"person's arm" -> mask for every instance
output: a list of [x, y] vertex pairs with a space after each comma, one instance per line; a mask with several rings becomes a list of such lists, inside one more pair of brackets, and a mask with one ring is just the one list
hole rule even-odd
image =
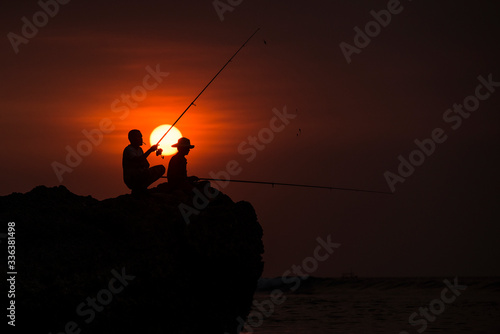
[[139, 155], [136, 149], [131, 149], [133, 148], [129, 147], [123, 152], [123, 158], [127, 161], [133, 165], [130, 166], [144, 166], [142, 165], [149, 167], [149, 163], [147, 158], [158, 146], [156, 145], [152, 145], [146, 152]]
[[128, 159], [133, 162], [136, 162], [147, 161], [147, 157], [154, 151], [156, 151], [158, 145], [153, 145], [145, 152], [141, 155], [140, 156], [134, 155], [135, 156], [130, 155], [129, 154]]
[[142, 158], [143, 156], [146, 159], [150, 154], [158, 149], [158, 145], [156, 144], [152, 146], [143, 154]]

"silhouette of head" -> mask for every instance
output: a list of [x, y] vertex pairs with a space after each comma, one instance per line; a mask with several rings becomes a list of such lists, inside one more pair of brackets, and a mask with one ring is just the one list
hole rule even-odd
[[178, 152], [183, 155], [187, 155], [189, 153], [190, 149], [194, 148], [194, 145], [191, 145], [190, 141], [189, 139], [185, 137], [181, 137], [176, 144], [173, 144], [172, 147], [177, 147]]
[[143, 144], [143, 138], [142, 134], [139, 130], [135, 129], [132, 130], [128, 132], [128, 138], [132, 146], [139, 147]]

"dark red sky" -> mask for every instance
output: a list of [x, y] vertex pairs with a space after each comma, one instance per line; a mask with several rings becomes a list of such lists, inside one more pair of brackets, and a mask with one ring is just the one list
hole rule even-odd
[[[242, 169], [236, 179], [302, 183], [389, 190], [384, 172], [397, 173], [399, 155], [407, 158], [416, 147], [413, 141], [429, 138], [435, 128], [443, 129], [447, 138], [404, 183], [397, 183], [394, 196], [321, 190], [232, 184], [224, 190], [235, 200], [249, 200], [256, 209], [265, 233], [265, 276], [279, 275], [312, 254], [318, 237], [329, 236], [342, 246], [313, 273], [318, 276], [337, 276], [349, 270], [364, 276], [500, 275], [499, 263], [498, 161], [500, 88], [491, 94], [455, 131], [443, 118], [446, 110], [475, 92], [479, 75], [500, 82], [498, 11], [491, 2], [423, 1], [402, 1], [392, 19], [348, 65], [339, 45], [344, 42], [354, 45], [355, 26], [362, 28], [373, 19], [369, 11], [387, 9], [387, 1], [319, 1], [301, 2], [279, 1], [243, 1], [220, 20], [211, 1], [72, 1], [59, 7], [59, 12], [15, 53], [7, 34], [21, 34], [24, 16], [30, 21], [41, 8], [36, 1], [9, 2], [0, 15], [0, 25], [3, 37], [1, 52], [1, 139], [4, 144], [0, 181], [0, 195], [28, 191], [38, 185], [54, 186], [61, 184], [52, 167], [54, 162], [65, 163], [66, 147], [76, 148], [85, 138], [81, 131], [97, 129], [101, 120], [108, 118], [113, 127], [72, 172], [62, 174], [62, 184], [77, 194], [104, 199], [128, 192], [121, 178], [121, 152], [127, 144], [126, 132], [139, 127], [147, 137], [156, 126], [174, 121], [223, 64], [258, 26], [262, 28], [180, 121], [177, 128], [197, 146], [189, 155], [189, 173], [202, 177], [225, 169], [228, 161], [236, 160]], [[285, 108], [297, 116], [249, 162], [237, 147], [269, 125], [275, 108], [281, 111]], [[148, 66], [170, 74], [126, 115], [114, 111], [111, 103], [143, 83]], [[156, 157], [149, 158], [151, 164], [169, 163]]]

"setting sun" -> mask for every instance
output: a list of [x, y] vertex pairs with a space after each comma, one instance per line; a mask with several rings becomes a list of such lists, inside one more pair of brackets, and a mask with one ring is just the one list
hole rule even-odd
[[[168, 133], [162, 140], [158, 147], [163, 149], [162, 156], [169, 156], [175, 154], [178, 150], [170, 145], [177, 143], [178, 139], [182, 137], [181, 133], [176, 127], [172, 127], [172, 129]], [[151, 145], [155, 145], [166, 132], [167, 132], [171, 125], [167, 124], [159, 126], [153, 130], [150, 136], [150, 141]]]

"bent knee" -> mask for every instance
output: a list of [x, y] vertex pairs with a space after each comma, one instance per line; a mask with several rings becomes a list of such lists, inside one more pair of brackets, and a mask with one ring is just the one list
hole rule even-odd
[[151, 166], [151, 170], [153, 170], [155, 174], [157, 174], [161, 176], [165, 174], [166, 170], [166, 168], [162, 165], [157, 165], [152, 167]]

